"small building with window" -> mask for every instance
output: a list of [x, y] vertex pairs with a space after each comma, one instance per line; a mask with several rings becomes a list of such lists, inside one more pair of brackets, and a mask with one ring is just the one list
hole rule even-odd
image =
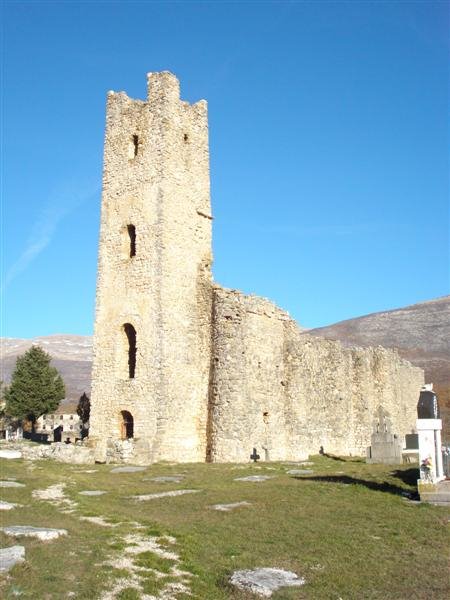
[[39, 417], [36, 422], [36, 433], [43, 435], [47, 435], [47, 441], [52, 442], [60, 441], [73, 443], [82, 438], [82, 422], [78, 414], [61, 412], [59, 410], [54, 413], [45, 414]]

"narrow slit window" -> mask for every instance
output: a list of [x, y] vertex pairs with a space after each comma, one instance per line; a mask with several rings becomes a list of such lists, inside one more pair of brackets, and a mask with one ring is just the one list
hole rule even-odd
[[134, 327], [130, 323], [126, 323], [123, 327], [127, 338], [128, 344], [128, 370], [129, 378], [131, 379], [135, 377], [136, 361], [136, 354], [137, 350], [136, 345], [136, 331]]
[[133, 258], [136, 254], [136, 229], [134, 225], [130, 224], [128, 226], [127, 224], [127, 229], [129, 237], [129, 256]]
[[137, 134], [136, 134], [134, 135], [133, 136], [133, 143], [134, 157], [136, 157], [138, 153], [139, 147], [139, 138]]

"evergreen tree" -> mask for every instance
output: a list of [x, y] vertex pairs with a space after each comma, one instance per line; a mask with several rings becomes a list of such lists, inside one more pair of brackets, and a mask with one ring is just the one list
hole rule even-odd
[[90, 400], [85, 391], [80, 398], [78, 404], [77, 409], [77, 413], [80, 418], [82, 422], [82, 438], [87, 437], [87, 424], [90, 418]]
[[32, 423], [33, 432], [37, 418], [43, 414], [54, 411], [65, 396], [65, 387], [63, 381], [56, 368], [50, 366], [51, 356], [38, 346], [32, 346], [26, 353], [17, 358], [15, 369], [13, 373], [11, 383], [5, 393], [6, 407], [6, 414], [21, 419], [27, 419]]

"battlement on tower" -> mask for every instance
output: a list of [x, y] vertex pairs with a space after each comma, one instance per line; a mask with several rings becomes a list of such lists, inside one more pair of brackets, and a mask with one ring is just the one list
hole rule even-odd
[[197, 113], [206, 115], [207, 108], [207, 104], [206, 100], [202, 99], [194, 103], [190, 103], [181, 99], [180, 92], [180, 83], [177, 77], [172, 73], [168, 71], [152, 72], [147, 73], [147, 96], [146, 100], [136, 99], [130, 97], [126, 92], [122, 91], [117, 92], [112, 90], [108, 91], [108, 102], [131, 103], [141, 106], [160, 107], [173, 108], [180, 106], [186, 109], [193, 108]]

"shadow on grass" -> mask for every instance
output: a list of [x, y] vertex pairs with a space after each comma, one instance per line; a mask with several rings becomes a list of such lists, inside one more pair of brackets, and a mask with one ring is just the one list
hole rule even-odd
[[352, 458], [348, 457], [342, 457], [327, 453], [323, 453], [322, 456], [331, 459], [335, 461], [343, 462], [347, 463], [351, 462], [360, 463], [365, 461], [359, 457]]
[[[327, 483], [334, 484], [357, 485], [363, 486], [370, 490], [383, 492], [401, 496], [410, 495], [410, 493], [404, 488], [388, 482], [386, 481], [379, 482], [366, 480], [345, 475], [332, 475], [328, 476], [296, 476], [295, 479], [300, 480], [306, 480]], [[413, 468], [409, 471], [415, 471]]]
[[420, 477], [420, 473], [418, 468], [412, 468], [405, 470], [396, 470], [391, 473], [392, 476], [398, 478], [406, 484], [412, 486], [416, 486], [417, 481]]

